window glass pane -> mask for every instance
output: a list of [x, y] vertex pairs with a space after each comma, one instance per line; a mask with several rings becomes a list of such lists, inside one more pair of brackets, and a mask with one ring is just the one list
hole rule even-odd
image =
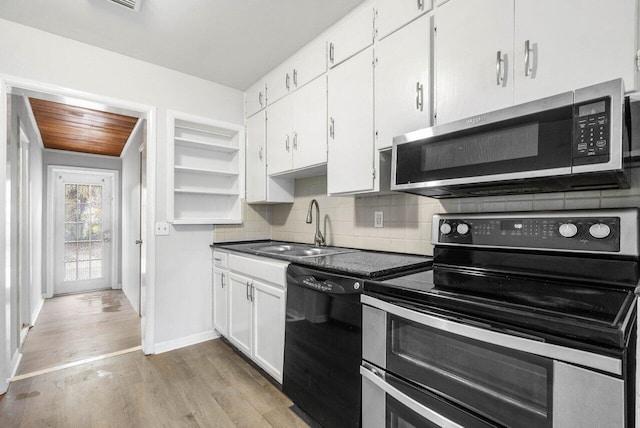
[[65, 242], [73, 242], [77, 240], [77, 228], [78, 228], [76, 223], [69, 223], [65, 225]]
[[66, 184], [65, 187], [65, 199], [66, 203], [73, 203], [73, 204], [77, 203], [77, 185], [73, 184]]
[[77, 221], [77, 205], [74, 201], [74, 203], [69, 203], [65, 204], [65, 221], [68, 222], [73, 222]]
[[103, 238], [101, 224], [96, 224], [94, 223], [91, 227], [91, 239], [94, 241], [102, 240]]
[[84, 204], [84, 203], [88, 203], [90, 199], [90, 186], [88, 185], [78, 185], [78, 202]]
[[103, 248], [102, 241], [93, 241], [91, 244], [91, 259], [94, 260], [101, 260], [103, 257]]
[[90, 194], [91, 202], [96, 203], [94, 204], [100, 205], [102, 201], [102, 186], [97, 185], [93, 185], [90, 190]]
[[74, 241], [70, 243], [65, 243], [65, 262], [69, 262], [77, 260], [77, 245]]
[[90, 248], [90, 242], [79, 242], [78, 245], [78, 260], [89, 260], [91, 255]]

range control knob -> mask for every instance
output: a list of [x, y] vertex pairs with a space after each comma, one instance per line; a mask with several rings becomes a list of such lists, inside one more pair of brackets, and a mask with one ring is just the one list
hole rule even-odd
[[596, 223], [591, 226], [589, 230], [590, 235], [594, 237], [594, 238], [601, 239], [608, 237], [610, 235], [611, 231], [610, 227], [608, 225], [601, 223]]
[[568, 238], [574, 237], [577, 233], [578, 229], [576, 225], [571, 223], [565, 223], [561, 224], [558, 230], [561, 236]]
[[452, 229], [451, 225], [448, 223], [442, 223], [440, 227], [440, 232], [445, 235], [448, 235], [450, 232], [451, 234]]
[[458, 234], [463, 235], [467, 234], [469, 231], [469, 227], [468, 225], [464, 223], [460, 223], [459, 225], [458, 223], [456, 230]]

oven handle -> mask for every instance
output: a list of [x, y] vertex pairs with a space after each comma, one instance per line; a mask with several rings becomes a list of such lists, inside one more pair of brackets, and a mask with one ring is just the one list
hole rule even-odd
[[443, 428], [463, 428], [462, 426], [448, 419], [436, 412], [426, 407], [417, 401], [401, 392], [401, 391], [386, 382], [378, 374], [376, 369], [370, 369], [360, 366], [360, 374], [386, 393], [425, 419]]
[[380, 309], [386, 312], [422, 325], [471, 339], [511, 349], [584, 366], [616, 375], [622, 375], [622, 360], [584, 351], [510, 335], [451, 321], [441, 317], [404, 308], [367, 295], [361, 295], [361, 303]]

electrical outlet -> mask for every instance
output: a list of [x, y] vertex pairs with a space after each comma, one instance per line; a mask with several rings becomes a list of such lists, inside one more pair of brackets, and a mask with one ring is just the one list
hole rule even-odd
[[374, 214], [374, 227], [378, 228], [382, 228], [383, 226], [383, 211], [376, 211]]
[[155, 235], [158, 236], [168, 236], [169, 234], [169, 223], [165, 222], [156, 222], [155, 225]]

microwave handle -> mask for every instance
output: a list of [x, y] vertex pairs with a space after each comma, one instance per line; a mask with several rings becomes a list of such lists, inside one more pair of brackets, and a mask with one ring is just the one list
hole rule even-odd
[[403, 393], [399, 390], [386, 382], [380, 376], [378, 372], [375, 368], [367, 368], [360, 366], [360, 374], [376, 386], [395, 399], [403, 405], [419, 415], [423, 418], [443, 428], [463, 428], [462, 426], [450, 420], [438, 413], [426, 407], [417, 401]]
[[573, 348], [569, 348], [526, 337], [518, 336], [516, 332], [505, 333], [450, 320], [442, 317], [423, 312], [413, 310], [366, 295], [361, 295], [361, 302], [365, 304], [399, 317], [427, 327], [490, 344], [527, 353], [580, 365], [618, 375], [622, 375], [622, 361], [619, 359]]

